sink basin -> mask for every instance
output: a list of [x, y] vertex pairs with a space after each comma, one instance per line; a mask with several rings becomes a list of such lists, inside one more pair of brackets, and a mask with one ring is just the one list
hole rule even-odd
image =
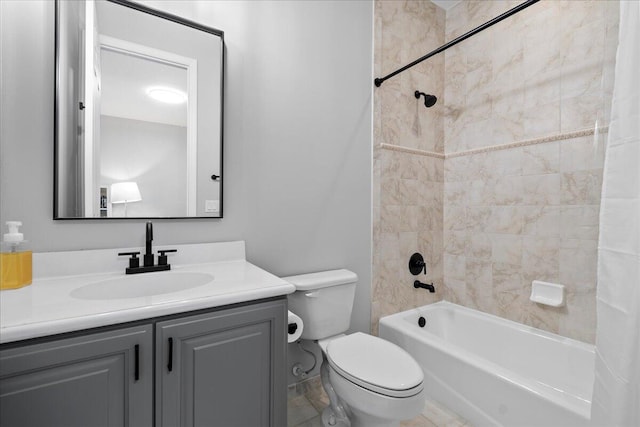
[[186, 290], [204, 285], [212, 281], [215, 277], [209, 273], [191, 272], [158, 272], [133, 275], [104, 280], [86, 285], [69, 292], [71, 296], [78, 299], [99, 300], [106, 300], [130, 298], [148, 297]]

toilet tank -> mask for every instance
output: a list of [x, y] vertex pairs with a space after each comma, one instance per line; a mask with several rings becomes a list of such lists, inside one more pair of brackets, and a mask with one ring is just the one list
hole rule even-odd
[[289, 310], [301, 317], [303, 324], [303, 331], [301, 339], [318, 340], [343, 333], [349, 329], [357, 279], [356, 273], [344, 269], [327, 271], [286, 277], [282, 278], [296, 287], [296, 291], [288, 296]]

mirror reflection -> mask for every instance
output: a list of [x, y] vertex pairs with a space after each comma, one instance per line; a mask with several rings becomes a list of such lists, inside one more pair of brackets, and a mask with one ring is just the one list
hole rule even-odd
[[54, 218], [86, 218], [221, 217], [221, 161], [223, 38], [222, 32], [120, 0], [102, 1], [58, 1], [56, 13], [57, 48], [56, 63], [56, 160]]

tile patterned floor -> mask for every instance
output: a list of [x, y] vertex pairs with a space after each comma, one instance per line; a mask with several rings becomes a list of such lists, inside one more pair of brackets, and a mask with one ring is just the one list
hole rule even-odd
[[[289, 386], [288, 393], [288, 427], [322, 427], [321, 414], [322, 410], [330, 403], [322, 388], [319, 377], [315, 377], [295, 385]], [[401, 427], [472, 427], [469, 423], [436, 402], [428, 401], [425, 406], [423, 413], [414, 419], [406, 421], [401, 423]]]

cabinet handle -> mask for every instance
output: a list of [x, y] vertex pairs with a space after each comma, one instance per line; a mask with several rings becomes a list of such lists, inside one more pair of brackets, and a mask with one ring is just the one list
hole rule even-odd
[[140, 376], [139, 367], [139, 361], [140, 363], [139, 356], [139, 346], [137, 343], [134, 348], [134, 357], [135, 361], [134, 376], [135, 381], [138, 381]]
[[172, 372], [173, 364], [173, 338], [169, 337], [171, 338], [168, 338], [168, 343], [169, 349], [168, 362], [167, 367], [169, 372]]

